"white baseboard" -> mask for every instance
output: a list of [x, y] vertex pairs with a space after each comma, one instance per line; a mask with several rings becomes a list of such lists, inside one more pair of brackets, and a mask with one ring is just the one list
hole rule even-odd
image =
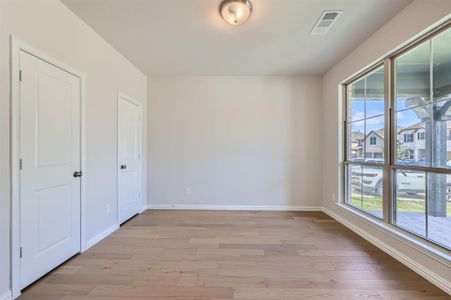
[[83, 252], [87, 250], [105, 238], [118, 229], [120, 227], [116, 224], [113, 225], [107, 228], [89, 240], [88, 240], [86, 244], [86, 248], [81, 252]]
[[5, 292], [1, 294], [0, 295], [0, 300], [12, 300], [12, 293], [10, 290]]
[[445, 278], [439, 276], [435, 273], [423, 265], [418, 264], [418, 262], [405, 255], [392, 247], [383, 241], [376, 238], [357, 226], [326, 208], [322, 208], [322, 211], [357, 234], [380, 249], [405, 265], [447, 293], [451, 295], [451, 282]]
[[241, 211], [321, 211], [322, 209], [321, 207], [301, 206], [277, 205], [261, 206], [233, 205], [150, 205], [146, 208], [157, 210], [218, 210]]

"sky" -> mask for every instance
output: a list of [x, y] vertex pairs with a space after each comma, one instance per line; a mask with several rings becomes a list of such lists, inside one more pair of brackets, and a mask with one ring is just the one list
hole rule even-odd
[[[364, 122], [362, 119], [366, 118], [366, 134], [373, 130], [378, 130], [384, 128], [384, 101], [381, 99], [367, 99], [366, 104], [364, 99], [354, 99], [352, 101], [352, 105], [350, 114], [351, 116], [352, 128], [352, 132], [359, 131], [364, 133]], [[398, 111], [396, 115], [397, 126], [405, 128], [420, 122], [421, 120], [417, 114], [413, 109], [406, 109], [405, 99], [399, 99], [397, 102]], [[365, 112], [365, 103], [366, 105], [366, 115]]]

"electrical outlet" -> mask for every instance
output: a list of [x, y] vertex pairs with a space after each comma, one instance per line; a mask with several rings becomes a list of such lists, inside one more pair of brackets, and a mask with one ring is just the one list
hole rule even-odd
[[331, 196], [331, 200], [332, 202], [336, 202], [336, 200], [335, 193], [332, 193]]
[[184, 190], [184, 195], [187, 196], [191, 196], [191, 189], [188, 187], [187, 186]]
[[106, 203], [106, 214], [110, 214], [111, 212], [111, 203]]

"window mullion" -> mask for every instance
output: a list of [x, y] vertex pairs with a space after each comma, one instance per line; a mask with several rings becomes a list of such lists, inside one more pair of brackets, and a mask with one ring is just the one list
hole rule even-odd
[[392, 188], [392, 173], [390, 169], [391, 160], [392, 156], [391, 145], [393, 143], [392, 138], [392, 119], [391, 112], [392, 95], [391, 91], [392, 81], [392, 71], [391, 62], [389, 58], [384, 61], [384, 98], [385, 120], [385, 125], [384, 132], [385, 136], [384, 141], [384, 178], [383, 176], [384, 185], [382, 198], [383, 204], [383, 219], [385, 223], [390, 223], [391, 218], [391, 214]]
[[345, 162], [349, 161], [348, 152], [348, 134], [349, 136], [348, 127], [348, 107], [349, 103], [348, 94], [348, 85], [343, 85], [343, 92], [342, 97], [344, 105], [342, 109], [343, 121], [343, 131], [342, 129], [343, 137], [343, 145], [342, 149], [343, 153], [342, 152], [343, 161], [342, 174], [341, 172], [342, 178], [341, 193], [341, 203], [347, 203], [347, 199], [349, 192], [349, 187], [348, 189], [349, 184], [348, 175], [349, 177], [348, 171], [348, 167]]
[[[364, 79], [364, 121], [363, 119], [364, 124], [363, 141], [363, 161], [366, 161], [366, 143], [367, 125], [367, 80], [365, 76]], [[363, 195], [362, 198], [363, 200]]]

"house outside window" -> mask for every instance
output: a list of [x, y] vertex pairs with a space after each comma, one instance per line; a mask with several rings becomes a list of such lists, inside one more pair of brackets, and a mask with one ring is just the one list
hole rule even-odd
[[418, 132], [417, 135], [417, 139], [420, 140], [424, 140], [425, 138], [425, 132]]
[[376, 137], [371, 137], [370, 140], [370, 145], [376, 145]]

